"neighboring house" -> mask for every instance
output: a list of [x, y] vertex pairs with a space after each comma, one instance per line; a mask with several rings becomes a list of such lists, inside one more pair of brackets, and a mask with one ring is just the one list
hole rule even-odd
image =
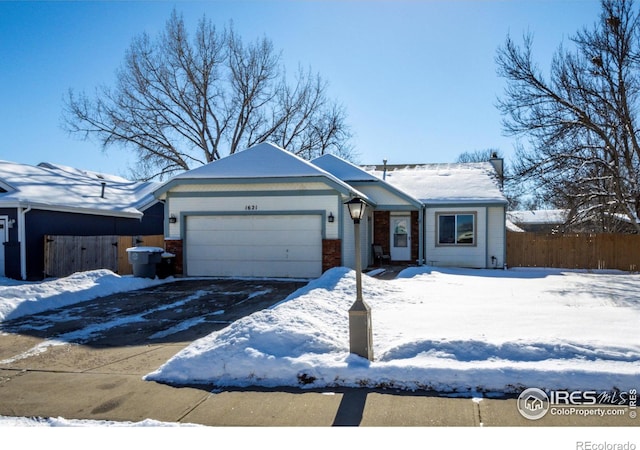
[[0, 275], [18, 279], [38, 280], [44, 278], [44, 235], [70, 235], [83, 236], [106, 235], [141, 235], [162, 234], [164, 208], [152, 194], [158, 183], [133, 182], [119, 177], [45, 163], [36, 166], [0, 161], [0, 241], [3, 245], [0, 251]]
[[393, 262], [474, 267], [503, 267], [505, 255], [505, 199], [500, 190], [497, 173], [491, 164], [432, 166], [418, 166], [410, 170], [398, 169], [381, 176], [331, 155], [326, 155], [309, 162], [269, 143], [264, 143], [174, 177], [155, 191], [155, 197], [165, 202], [165, 241], [167, 250], [177, 255], [177, 271], [188, 276], [316, 277], [332, 266], [355, 266], [354, 226], [344, 203], [354, 197], [361, 197], [368, 205], [360, 230], [362, 262], [365, 267], [373, 261], [371, 246], [375, 243], [389, 251]]
[[522, 231], [529, 232], [536, 232], [551, 233], [558, 232], [560, 228], [564, 225], [567, 220], [569, 211], [561, 209], [555, 209], [553, 210], [527, 210], [509, 211], [507, 214], [507, 219]]
[[614, 214], [598, 211], [580, 211], [574, 214], [568, 209], [551, 209], [549, 210], [509, 211], [507, 215], [508, 220], [517, 226], [521, 230], [514, 230], [519, 231], [553, 234], [566, 233], [638, 233], [627, 215], [619, 214]]

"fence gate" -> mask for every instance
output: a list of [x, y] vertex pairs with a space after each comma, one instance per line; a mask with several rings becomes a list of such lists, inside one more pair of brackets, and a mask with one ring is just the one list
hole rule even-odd
[[45, 277], [64, 277], [76, 272], [100, 269], [108, 269], [114, 272], [118, 271], [118, 236], [45, 236]]
[[126, 249], [137, 245], [164, 247], [164, 239], [163, 235], [145, 236], [76, 236], [48, 235], [45, 238], [44, 265], [45, 277], [64, 277], [78, 272], [101, 269], [107, 269], [122, 275], [132, 274], [132, 268], [128, 260]]

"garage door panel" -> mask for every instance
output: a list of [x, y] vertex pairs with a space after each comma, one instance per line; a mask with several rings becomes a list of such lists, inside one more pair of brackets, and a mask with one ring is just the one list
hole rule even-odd
[[240, 276], [263, 277], [293, 277], [304, 278], [315, 277], [321, 274], [322, 252], [321, 215], [297, 216], [279, 215], [275, 216], [187, 216], [186, 243], [187, 273], [192, 276]]
[[313, 231], [303, 230], [294, 231], [282, 230], [277, 231], [273, 230], [268, 230], [264, 231], [260, 230], [239, 230], [234, 231], [227, 230], [223, 231], [191, 232], [190, 238], [195, 242], [200, 242], [217, 246], [229, 245], [229, 238], [231, 233], [233, 236], [233, 244], [237, 243], [247, 246], [253, 246], [257, 247], [266, 245], [279, 246], [300, 246], [309, 245], [309, 241], [313, 239], [321, 240], [321, 233]]
[[210, 269], [203, 265], [198, 265], [188, 271], [190, 276], [209, 276], [232, 277], [265, 277], [302, 278], [309, 278], [309, 273], [316, 269], [316, 262], [292, 262], [288, 263], [274, 262], [269, 265], [267, 272], [261, 270], [259, 271], [254, 270], [244, 262], [238, 261], [230, 261], [222, 263], [217, 269], [215, 275], [212, 275]]
[[299, 246], [288, 248], [284, 248], [277, 246], [264, 246], [260, 247], [250, 246], [232, 246], [228, 245], [220, 246], [206, 246], [194, 246], [189, 248], [189, 259], [206, 260], [240, 260], [245, 261], [249, 259], [266, 261], [271, 260], [296, 260], [300, 261], [309, 260], [316, 260], [315, 255], [320, 249], [316, 246]]

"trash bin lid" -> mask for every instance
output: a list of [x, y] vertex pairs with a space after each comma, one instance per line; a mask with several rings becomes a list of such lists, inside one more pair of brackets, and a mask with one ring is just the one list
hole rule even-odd
[[138, 246], [140, 247], [135, 247], [127, 248], [126, 251], [129, 252], [152, 253], [162, 253], [166, 250], [160, 247], [156, 247]]

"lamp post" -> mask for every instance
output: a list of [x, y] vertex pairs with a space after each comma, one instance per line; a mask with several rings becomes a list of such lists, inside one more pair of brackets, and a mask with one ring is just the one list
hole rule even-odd
[[373, 349], [371, 313], [370, 307], [364, 301], [362, 295], [362, 277], [361, 258], [360, 235], [360, 221], [364, 215], [365, 207], [365, 202], [361, 199], [356, 197], [345, 203], [348, 207], [350, 215], [354, 223], [355, 242], [356, 284], [356, 299], [349, 311], [350, 352], [373, 361]]

